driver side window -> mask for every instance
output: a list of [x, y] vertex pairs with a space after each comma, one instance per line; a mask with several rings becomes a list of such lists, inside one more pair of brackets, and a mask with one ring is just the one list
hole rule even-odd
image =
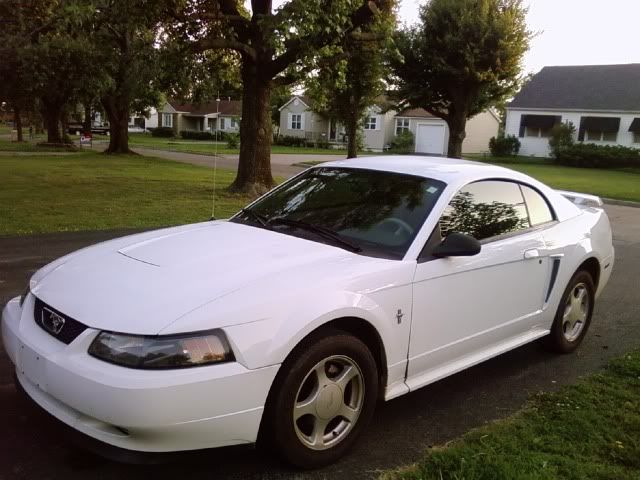
[[531, 224], [525, 201], [519, 184], [508, 181], [491, 180], [472, 183], [462, 188], [451, 201], [441, 217], [439, 225], [443, 239], [451, 232], [465, 233], [481, 241], [490, 238], [495, 237], [530, 228]]

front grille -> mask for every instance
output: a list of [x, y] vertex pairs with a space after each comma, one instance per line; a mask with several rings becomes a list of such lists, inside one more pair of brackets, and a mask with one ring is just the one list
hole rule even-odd
[[49, 306], [36, 297], [35, 302], [34, 317], [35, 322], [45, 331], [61, 342], [69, 344], [88, 328], [87, 326]]

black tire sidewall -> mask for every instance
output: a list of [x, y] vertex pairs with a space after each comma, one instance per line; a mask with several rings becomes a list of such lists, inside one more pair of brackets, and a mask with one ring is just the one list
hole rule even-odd
[[[334, 462], [346, 453], [353, 445], [359, 435], [371, 419], [377, 402], [379, 383], [376, 362], [367, 346], [357, 338], [344, 332], [335, 331], [321, 337], [315, 336], [299, 345], [283, 364], [272, 388], [265, 411], [266, 419], [265, 426], [268, 431], [268, 438], [277, 452], [289, 463], [304, 469], [318, 468]], [[341, 355], [351, 358], [358, 366], [363, 376], [365, 388], [364, 404], [356, 423], [347, 437], [335, 446], [327, 450], [317, 451], [310, 449], [299, 440], [295, 432], [292, 416], [293, 408], [299, 388], [308, 373], [319, 361], [334, 355]]]
[[[547, 338], [547, 346], [554, 351], [561, 353], [571, 353], [581, 344], [589, 328], [591, 321], [595, 305], [595, 287], [591, 276], [587, 271], [580, 270], [572, 277], [561, 298], [554, 320], [550, 335]], [[566, 302], [568, 297], [578, 283], [585, 283], [589, 295], [590, 305], [589, 310], [585, 324], [578, 338], [573, 341], [568, 341], [564, 335], [563, 328], [563, 318]]]

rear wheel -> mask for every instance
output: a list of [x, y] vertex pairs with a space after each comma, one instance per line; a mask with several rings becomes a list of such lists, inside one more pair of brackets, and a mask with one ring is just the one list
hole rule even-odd
[[315, 468], [334, 462], [348, 451], [372, 416], [377, 399], [378, 387], [378, 374], [375, 360], [366, 345], [357, 338], [340, 331], [333, 331], [307, 340], [296, 349], [283, 365], [269, 397], [263, 426], [266, 439], [286, 461], [303, 468]]
[[578, 271], [572, 278], [567, 287], [560, 302], [550, 334], [545, 339], [545, 345], [548, 349], [561, 353], [569, 353], [574, 351], [580, 344], [586, 334], [591, 321], [595, 300], [595, 289], [591, 275], [585, 271]]

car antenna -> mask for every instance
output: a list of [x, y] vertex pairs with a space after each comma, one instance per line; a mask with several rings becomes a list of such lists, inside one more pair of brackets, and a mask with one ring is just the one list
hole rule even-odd
[[212, 212], [210, 220], [216, 220], [215, 215], [215, 206], [216, 184], [217, 165], [218, 151], [218, 134], [220, 121], [219, 114], [220, 96], [219, 98], [219, 91], [216, 100], [216, 122], [214, 154], [214, 161], [213, 184], [212, 209]]

